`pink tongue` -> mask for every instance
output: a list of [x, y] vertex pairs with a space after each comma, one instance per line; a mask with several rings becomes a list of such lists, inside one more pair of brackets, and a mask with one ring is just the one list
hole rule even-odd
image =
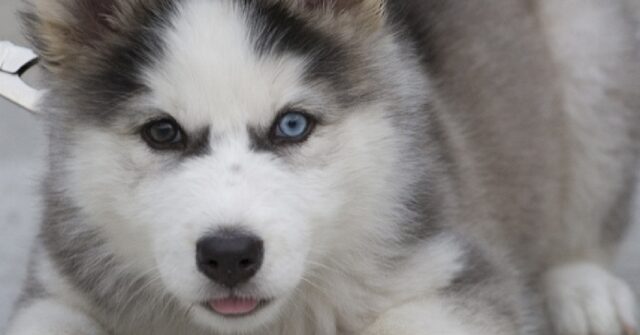
[[210, 307], [216, 312], [223, 315], [241, 315], [248, 314], [254, 311], [259, 305], [259, 301], [254, 299], [225, 298], [227, 299], [213, 300], [209, 302]]

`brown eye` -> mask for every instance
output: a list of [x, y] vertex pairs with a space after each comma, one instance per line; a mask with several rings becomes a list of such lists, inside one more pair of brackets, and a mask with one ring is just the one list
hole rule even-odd
[[169, 119], [163, 119], [150, 122], [143, 127], [142, 132], [142, 136], [149, 146], [158, 150], [162, 150], [179, 149], [183, 143], [183, 134], [181, 129], [175, 120]]

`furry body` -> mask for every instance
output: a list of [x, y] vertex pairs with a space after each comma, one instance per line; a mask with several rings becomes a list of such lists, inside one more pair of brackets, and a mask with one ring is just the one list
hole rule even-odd
[[[34, 252], [30, 283], [16, 313], [9, 335], [46, 334], [357, 334], [361, 335], [406, 334], [510, 334], [607, 335], [635, 333], [633, 293], [606, 268], [626, 227], [635, 175], [640, 111], [640, 41], [635, 2], [562, 0], [528, 1], [360, 1], [120, 0], [60, 0], [36, 2], [24, 17], [47, 70], [50, 93], [42, 104], [49, 114], [52, 164], [45, 184], [47, 207], [39, 247]], [[210, 231], [237, 228], [257, 234], [265, 243], [264, 265], [250, 282], [229, 290], [210, 282], [195, 268], [195, 243]], [[319, 120], [311, 136], [303, 142], [284, 146], [269, 139], [270, 126], [282, 110], [305, 110]], [[140, 137], [140, 127], [149, 120], [169, 115], [180, 124], [186, 135], [179, 150], [160, 151], [149, 148]], [[202, 302], [229, 295], [269, 299], [268, 306], [245, 318], [225, 318], [204, 308]]]

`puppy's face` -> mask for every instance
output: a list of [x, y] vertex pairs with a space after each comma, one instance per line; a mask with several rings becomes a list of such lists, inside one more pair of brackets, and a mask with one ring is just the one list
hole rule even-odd
[[[97, 228], [116, 257], [134, 271], [143, 273], [179, 302], [200, 325], [227, 333], [250, 332], [274, 321], [302, 283], [323, 272], [322, 261], [333, 255], [346, 255], [385, 238], [402, 190], [412, 180], [401, 154], [409, 144], [398, 132], [398, 123], [391, 111], [416, 107], [400, 105], [404, 97], [391, 94], [405, 76], [397, 71], [384, 72], [379, 60], [346, 42], [357, 37], [378, 40], [381, 50], [391, 50], [391, 43], [381, 32], [379, 12], [371, 11], [372, 1], [350, 6], [308, 4], [226, 0], [157, 1], [155, 4], [107, 2], [111, 17], [91, 13], [90, 27], [98, 32], [83, 32], [107, 45], [85, 46], [85, 54], [66, 45], [55, 44], [58, 32], [46, 29], [46, 17], [32, 17], [31, 25], [50, 46], [42, 51], [54, 81], [52, 92], [62, 97], [60, 119], [54, 126], [65, 131], [61, 141], [67, 156], [62, 163], [67, 191], [89, 224]], [[329, 35], [321, 26], [334, 19], [343, 37]], [[314, 25], [299, 10], [319, 11]], [[368, 27], [354, 28], [355, 22], [367, 22]], [[68, 28], [82, 37], [79, 27]], [[111, 11], [119, 7], [120, 18]]]

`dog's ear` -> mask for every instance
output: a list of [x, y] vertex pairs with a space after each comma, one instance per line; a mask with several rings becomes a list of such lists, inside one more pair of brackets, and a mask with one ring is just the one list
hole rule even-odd
[[374, 30], [382, 26], [385, 20], [385, 0], [282, 0], [286, 3], [298, 13], [323, 20], [328, 19], [348, 23], [361, 29]]
[[67, 68], [80, 65], [82, 59], [98, 51], [108, 41], [114, 38], [123, 26], [122, 21], [129, 7], [122, 4], [122, 0], [32, 0], [21, 14], [26, 33], [41, 58], [41, 62], [47, 70], [53, 73], [64, 72]]

